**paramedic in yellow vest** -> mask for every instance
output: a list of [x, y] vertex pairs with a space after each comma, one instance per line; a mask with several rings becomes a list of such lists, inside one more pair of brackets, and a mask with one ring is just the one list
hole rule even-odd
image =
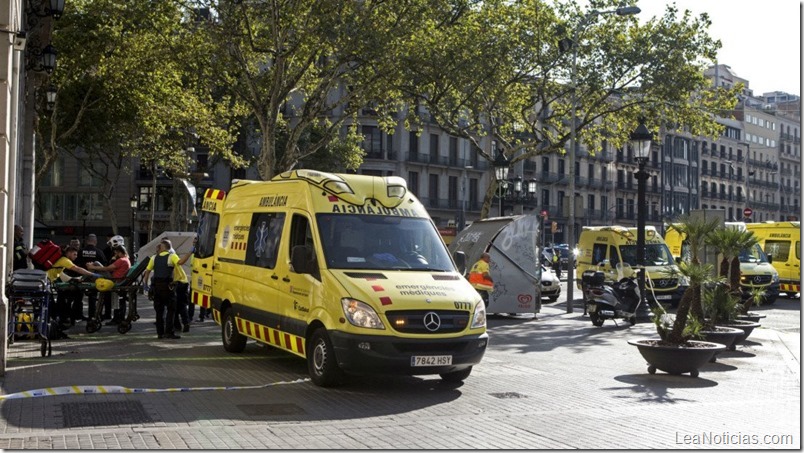
[[148, 263], [143, 279], [146, 284], [144, 290], [149, 292], [148, 280], [152, 272], [153, 278], [152, 286], [154, 306], [156, 313], [156, 327], [158, 339], [180, 339], [181, 337], [175, 334], [174, 324], [177, 306], [174, 275], [174, 268], [180, 259], [177, 254], [171, 253], [172, 243], [164, 238], [157, 247], [157, 253]]
[[553, 248], [552, 266], [557, 278], [561, 278], [560, 252], [559, 249]]
[[490, 255], [487, 253], [483, 253], [481, 257], [472, 267], [469, 274], [469, 283], [476, 289], [483, 299], [484, 303], [488, 308], [489, 300], [489, 291], [493, 291], [493, 281], [489, 273], [489, 267]]

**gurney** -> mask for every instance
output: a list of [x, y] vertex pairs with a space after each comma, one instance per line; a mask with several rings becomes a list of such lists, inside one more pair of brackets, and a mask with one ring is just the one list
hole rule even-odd
[[[140, 317], [137, 311], [137, 294], [142, 286], [142, 277], [151, 257], [146, 257], [133, 265], [121, 281], [116, 282], [103, 278], [92, 281], [76, 278], [65, 281], [57, 281], [55, 285], [57, 289], [68, 286], [84, 290], [96, 290], [102, 293], [111, 292], [126, 300], [127, 314], [117, 327], [118, 333], [125, 334], [130, 330], [133, 322], [137, 321]], [[94, 333], [101, 329], [102, 325], [101, 313], [104, 304], [99, 300], [96, 306], [95, 313], [90, 313], [90, 318], [87, 322], [85, 330], [89, 333]]]
[[9, 299], [10, 309], [8, 326], [7, 331], [9, 344], [13, 344], [16, 335], [20, 335], [34, 337], [38, 336], [41, 345], [40, 350], [42, 356], [50, 356], [52, 351], [50, 334], [51, 330], [49, 315], [50, 304], [53, 299], [50, 282], [45, 271], [29, 269], [22, 269], [13, 272], [6, 288], [6, 295]]

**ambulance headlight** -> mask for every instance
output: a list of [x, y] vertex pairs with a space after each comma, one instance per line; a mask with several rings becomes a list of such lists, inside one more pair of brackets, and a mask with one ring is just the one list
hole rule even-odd
[[688, 286], [690, 285], [690, 281], [688, 277], [684, 276], [681, 276], [679, 280], [679, 285], [682, 286]]
[[481, 328], [486, 326], [486, 315], [485, 304], [481, 301], [477, 303], [473, 314], [472, 323], [470, 328]]
[[341, 300], [343, 310], [346, 318], [354, 326], [366, 328], [383, 330], [385, 329], [384, 325], [375, 311], [366, 303], [350, 298], [344, 298]]
[[778, 273], [774, 273], [773, 275], [772, 273], [772, 283], [778, 283], [780, 281]]

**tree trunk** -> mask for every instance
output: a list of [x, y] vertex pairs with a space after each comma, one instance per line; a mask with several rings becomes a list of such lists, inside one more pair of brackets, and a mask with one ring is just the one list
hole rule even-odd
[[675, 320], [669, 336], [669, 342], [676, 344], [681, 344], [686, 342], [683, 333], [694, 297], [694, 287], [688, 287], [684, 293], [678, 307]]

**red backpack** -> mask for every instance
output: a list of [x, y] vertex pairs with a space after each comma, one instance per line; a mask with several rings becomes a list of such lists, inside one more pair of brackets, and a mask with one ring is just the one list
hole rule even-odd
[[41, 241], [32, 248], [30, 252], [30, 257], [33, 264], [36, 269], [47, 270], [51, 269], [53, 265], [62, 255], [62, 251], [59, 246], [48, 239], [46, 239]]

